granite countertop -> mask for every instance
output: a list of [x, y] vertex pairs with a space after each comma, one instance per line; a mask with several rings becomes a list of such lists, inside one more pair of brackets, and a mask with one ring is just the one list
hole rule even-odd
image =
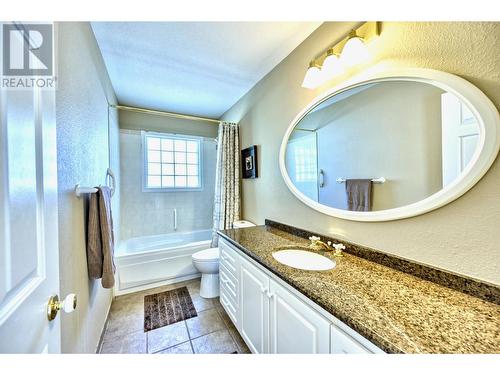
[[272, 257], [272, 253], [278, 249], [296, 245], [307, 246], [309, 242], [305, 239], [283, 231], [271, 226], [256, 227], [218, 231], [221, 235], [245, 253], [317, 304], [388, 353], [500, 353], [500, 306], [484, 300], [350, 254], [345, 253], [344, 257], [333, 257], [329, 251], [320, 253], [335, 260], [337, 264], [334, 269], [327, 271], [311, 271], [295, 269], [279, 263]]

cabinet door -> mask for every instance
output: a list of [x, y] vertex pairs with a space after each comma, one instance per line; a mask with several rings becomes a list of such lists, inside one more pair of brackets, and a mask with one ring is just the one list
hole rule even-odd
[[368, 354], [372, 352], [366, 348], [360, 343], [355, 339], [346, 333], [342, 330], [332, 325], [331, 330], [331, 354]]
[[268, 341], [269, 328], [268, 330], [269, 318], [269, 301], [267, 295], [269, 288], [269, 277], [245, 260], [241, 259], [240, 276], [240, 333], [253, 353], [268, 353], [269, 347]]
[[329, 353], [330, 339], [330, 322], [283, 287], [271, 280], [270, 283], [270, 299], [271, 303], [270, 314], [270, 333], [271, 353], [304, 353], [308, 354], [321, 353]]

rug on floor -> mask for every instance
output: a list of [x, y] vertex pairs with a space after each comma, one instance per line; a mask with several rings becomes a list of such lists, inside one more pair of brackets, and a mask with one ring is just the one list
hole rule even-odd
[[183, 287], [150, 295], [146, 295], [144, 298], [144, 332], [145, 332], [178, 322], [187, 319], [197, 316], [197, 312], [194, 306], [187, 287]]

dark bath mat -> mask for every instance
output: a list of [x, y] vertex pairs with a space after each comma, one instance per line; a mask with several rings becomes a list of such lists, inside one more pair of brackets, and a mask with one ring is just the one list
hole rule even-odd
[[144, 296], [144, 332], [145, 332], [178, 322], [187, 319], [198, 316], [187, 287], [182, 287], [176, 289], [150, 295]]

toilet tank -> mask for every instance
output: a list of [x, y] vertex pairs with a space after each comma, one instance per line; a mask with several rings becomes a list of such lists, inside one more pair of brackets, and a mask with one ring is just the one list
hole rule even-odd
[[245, 220], [241, 220], [233, 222], [233, 227], [234, 229], [251, 227], [256, 226], [255, 224], [249, 221]]

